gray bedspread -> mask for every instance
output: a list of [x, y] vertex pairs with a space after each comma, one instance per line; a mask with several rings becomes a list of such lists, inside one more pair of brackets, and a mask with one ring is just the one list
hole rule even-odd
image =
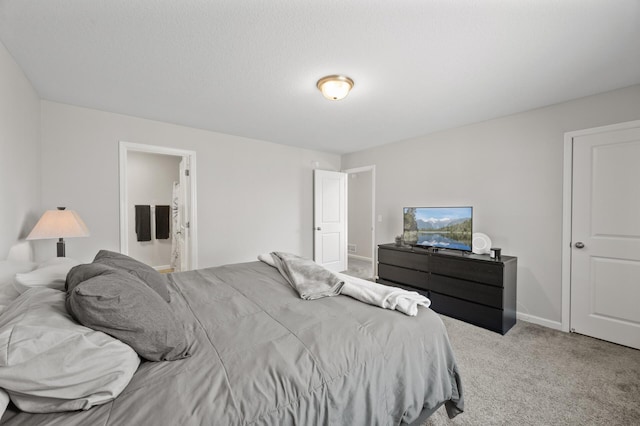
[[420, 308], [416, 318], [368, 305], [345, 296], [339, 296], [309, 301], [301, 299], [274, 268], [259, 261], [172, 274], [170, 282], [171, 304], [189, 326], [195, 340], [192, 357], [177, 361], [143, 362], [124, 392], [112, 402], [85, 411], [53, 414], [33, 414], [18, 412], [12, 405], [2, 418], [2, 424], [13, 425], [365, 425], [396, 425], [414, 421], [424, 409], [428, 410], [444, 403], [451, 417], [463, 410], [462, 390], [457, 368], [443, 323], [431, 309]]

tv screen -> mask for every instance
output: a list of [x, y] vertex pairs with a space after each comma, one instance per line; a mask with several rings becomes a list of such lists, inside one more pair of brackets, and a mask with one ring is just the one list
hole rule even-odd
[[416, 246], [423, 246], [468, 251], [472, 251], [472, 207], [405, 207], [404, 211], [403, 238], [405, 243]]

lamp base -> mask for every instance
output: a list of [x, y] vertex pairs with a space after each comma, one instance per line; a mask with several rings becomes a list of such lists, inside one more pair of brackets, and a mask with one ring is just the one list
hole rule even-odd
[[59, 240], [57, 243], [57, 257], [65, 257], [65, 243], [63, 239], [64, 238], [59, 238]]

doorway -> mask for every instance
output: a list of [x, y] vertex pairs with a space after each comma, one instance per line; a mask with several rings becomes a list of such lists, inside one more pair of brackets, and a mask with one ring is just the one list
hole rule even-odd
[[640, 121], [567, 133], [565, 137], [565, 179], [563, 253], [563, 329], [640, 349], [640, 311], [636, 305], [640, 297], [640, 220], [640, 170], [637, 166], [640, 162]]
[[197, 252], [195, 172], [195, 152], [178, 149], [132, 143], [120, 141], [120, 251], [162, 271], [175, 272], [197, 268]]
[[375, 165], [345, 170], [348, 177], [348, 207], [347, 260], [348, 264], [346, 274], [373, 281], [376, 275], [375, 215]]

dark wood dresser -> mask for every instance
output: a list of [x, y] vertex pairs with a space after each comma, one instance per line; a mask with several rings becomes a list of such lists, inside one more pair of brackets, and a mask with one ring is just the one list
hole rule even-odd
[[504, 335], [516, 322], [516, 301], [517, 257], [503, 255], [500, 259], [492, 259], [487, 255], [479, 255], [453, 250], [441, 250], [437, 251], [415, 247], [399, 247], [392, 244], [383, 244], [378, 246], [378, 283], [397, 286], [420, 292], [431, 299], [431, 309], [439, 313], [500, 333]]

